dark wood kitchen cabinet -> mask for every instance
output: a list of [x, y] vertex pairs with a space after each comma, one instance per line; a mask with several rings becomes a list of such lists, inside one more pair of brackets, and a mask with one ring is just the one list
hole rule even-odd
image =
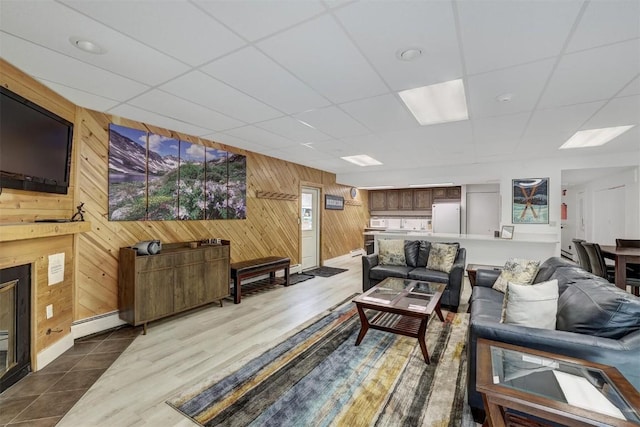
[[387, 202], [386, 204], [387, 195], [386, 191], [372, 191], [369, 193], [370, 209], [372, 211], [387, 210]]
[[432, 193], [432, 188], [426, 188], [424, 189], [415, 189], [413, 193], [414, 201], [413, 205], [415, 210], [432, 210], [432, 200], [433, 202]]

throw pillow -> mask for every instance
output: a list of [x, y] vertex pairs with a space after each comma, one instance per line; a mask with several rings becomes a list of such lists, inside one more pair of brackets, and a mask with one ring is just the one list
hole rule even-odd
[[531, 327], [546, 329], [556, 329], [556, 316], [558, 308], [558, 281], [555, 279], [549, 281], [536, 284], [532, 286], [508, 283], [503, 302], [503, 309], [501, 323], [516, 324]]
[[437, 271], [441, 271], [447, 273], [451, 271], [457, 254], [458, 246], [454, 244], [436, 243], [432, 243], [430, 249], [426, 268]]
[[494, 289], [504, 293], [509, 282], [524, 285], [528, 285], [532, 284], [538, 270], [540, 263], [539, 261], [511, 258], [506, 263], [500, 275], [492, 287]]
[[389, 265], [398, 265], [405, 266], [406, 262], [404, 246], [404, 240], [396, 240], [380, 239], [378, 242], [378, 255], [380, 264]]

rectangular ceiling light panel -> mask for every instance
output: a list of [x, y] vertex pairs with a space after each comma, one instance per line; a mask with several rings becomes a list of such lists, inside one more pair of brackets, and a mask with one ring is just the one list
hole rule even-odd
[[362, 167], [369, 166], [382, 165], [382, 163], [375, 159], [367, 155], [357, 155], [353, 156], [341, 157], [342, 159], [355, 164], [359, 166], [364, 166]]
[[633, 127], [635, 125], [631, 125], [627, 126], [623, 126], [595, 129], [578, 131], [565, 142], [559, 149], [566, 149], [590, 147], [604, 145], [615, 138]]
[[469, 120], [464, 87], [462, 79], [450, 81], [403, 91], [399, 92], [400, 97], [419, 123], [422, 125], [427, 125], [465, 120]]

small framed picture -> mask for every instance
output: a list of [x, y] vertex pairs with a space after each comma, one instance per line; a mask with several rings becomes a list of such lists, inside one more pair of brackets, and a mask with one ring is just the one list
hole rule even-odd
[[511, 239], [513, 238], [514, 226], [502, 226], [500, 236], [500, 238], [505, 239]]

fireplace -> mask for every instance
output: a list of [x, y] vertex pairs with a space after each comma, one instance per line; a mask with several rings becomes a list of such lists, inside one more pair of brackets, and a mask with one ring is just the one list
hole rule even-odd
[[25, 376], [31, 370], [30, 359], [30, 351], [31, 281], [31, 265], [21, 265], [0, 270], [0, 393]]

